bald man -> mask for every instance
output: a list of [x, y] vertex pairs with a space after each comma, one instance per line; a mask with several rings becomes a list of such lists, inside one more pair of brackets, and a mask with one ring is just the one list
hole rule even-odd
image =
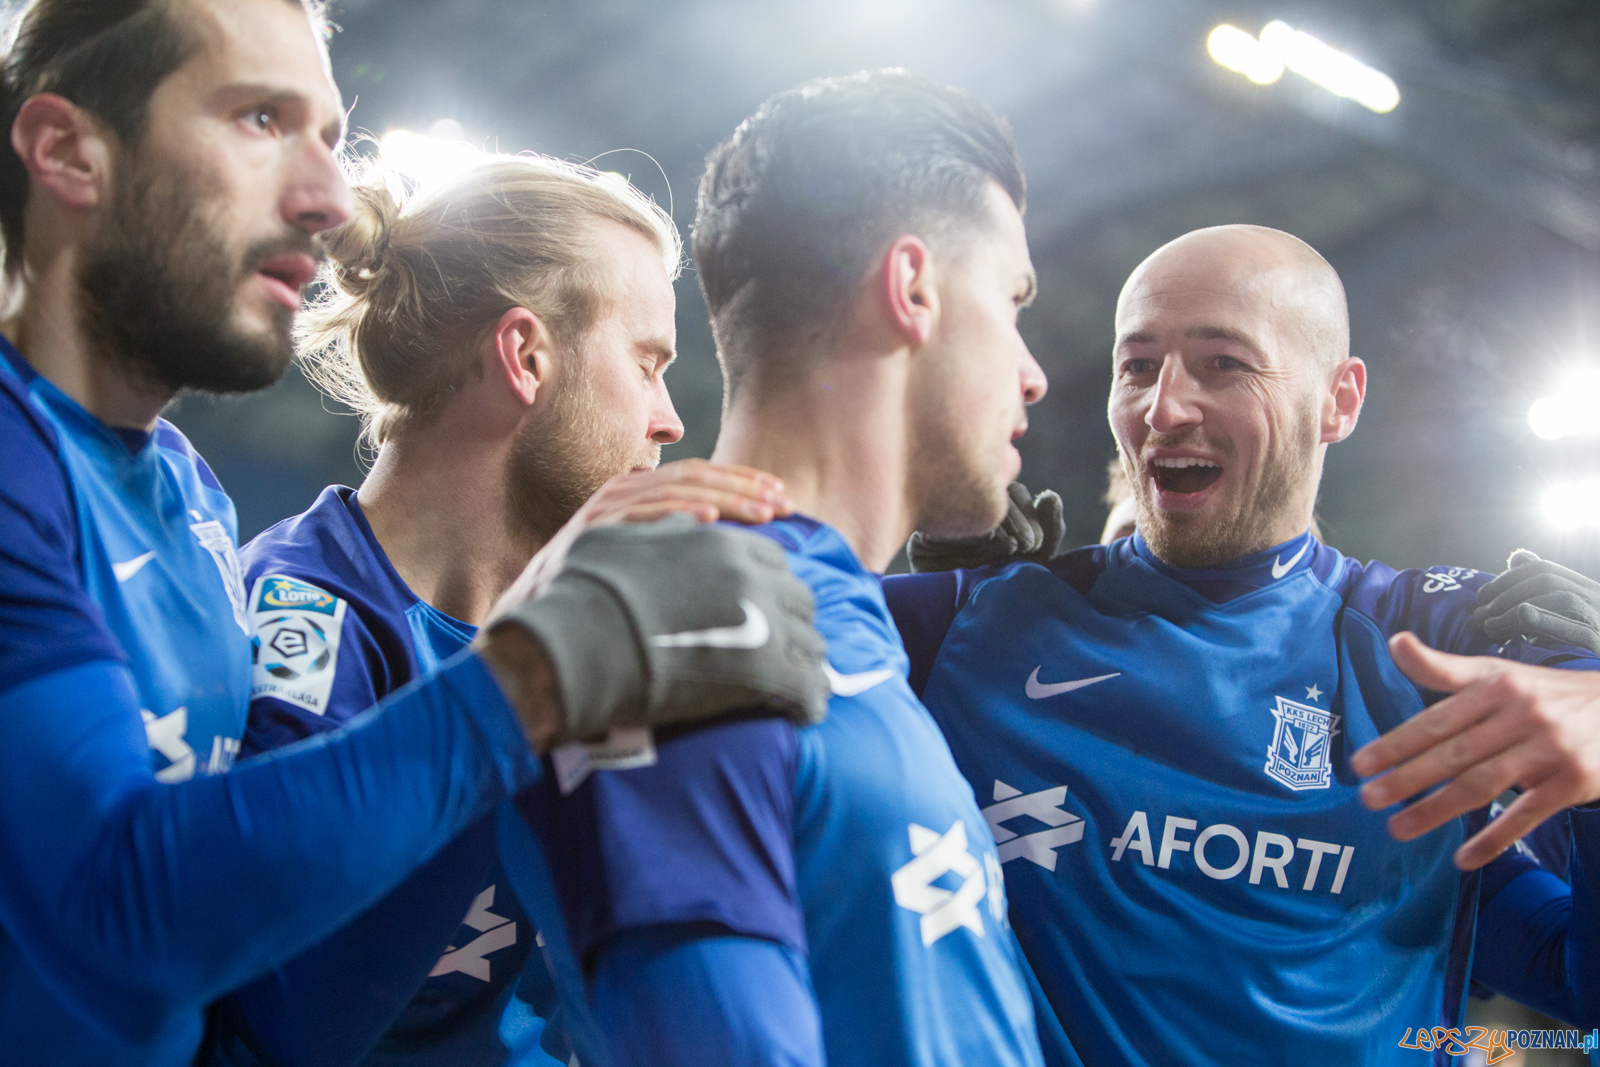
[[[1050, 1003], [1086, 1064], [1414, 1064], [1465, 1052], [1462, 1011], [1469, 976], [1562, 1018], [1594, 1025], [1600, 980], [1580, 949], [1600, 929], [1585, 882], [1600, 836], [1594, 813], [1572, 812], [1574, 891], [1518, 853], [1495, 856], [1546, 812], [1600, 797], [1600, 775], [1589, 763], [1600, 699], [1594, 654], [1519, 637], [1498, 645], [1470, 626], [1477, 588], [1491, 576], [1461, 566], [1402, 571], [1348, 560], [1308, 532], [1326, 449], [1354, 431], [1367, 387], [1364, 363], [1350, 356], [1344, 291], [1334, 270], [1309, 246], [1279, 231], [1238, 226], [1196, 231], [1158, 250], [1132, 274], [1118, 302], [1109, 415], [1138, 512], [1133, 536], [1059, 556], [1045, 566], [1017, 561], [974, 570], [887, 579], [886, 596], [912, 657], [912, 684], [942, 728], [998, 842], [1015, 928]], [[1483, 807], [1513, 784], [1529, 791], [1486, 830]], [[1461, 772], [1452, 783], [1387, 820], [1376, 812]], [[1363, 789], [1358, 775], [1400, 766]]]

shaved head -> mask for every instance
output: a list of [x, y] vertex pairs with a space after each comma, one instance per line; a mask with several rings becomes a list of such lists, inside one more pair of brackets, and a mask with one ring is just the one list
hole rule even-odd
[[1192, 231], [1162, 246], [1135, 269], [1125, 284], [1118, 300], [1118, 323], [1128, 301], [1148, 294], [1189, 289], [1257, 296], [1276, 313], [1281, 341], [1293, 343], [1324, 367], [1334, 366], [1349, 356], [1349, 315], [1344, 287], [1335, 269], [1310, 245], [1285, 231], [1253, 225], [1233, 224]]
[[1258, 226], [1228, 225], [1191, 232], [1161, 247], [1134, 270], [1118, 298], [1112, 388], [1108, 414], [1138, 507], [1138, 528], [1157, 557], [1177, 566], [1209, 568], [1285, 542], [1309, 528], [1326, 446], [1346, 436], [1355, 425], [1365, 390], [1365, 365], [1349, 356], [1349, 318], [1344, 290], [1336, 272], [1312, 247], [1290, 234]]

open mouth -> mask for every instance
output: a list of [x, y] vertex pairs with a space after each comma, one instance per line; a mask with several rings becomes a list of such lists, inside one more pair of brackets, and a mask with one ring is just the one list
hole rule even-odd
[[1208, 460], [1190, 457], [1157, 459], [1150, 462], [1151, 475], [1157, 486], [1163, 493], [1180, 494], [1191, 494], [1200, 492], [1216, 482], [1223, 472], [1223, 467]]

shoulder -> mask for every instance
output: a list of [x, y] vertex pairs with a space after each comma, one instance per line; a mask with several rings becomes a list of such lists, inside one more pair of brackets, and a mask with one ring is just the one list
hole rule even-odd
[[1443, 565], [1397, 570], [1376, 560], [1363, 564], [1348, 559], [1330, 577], [1330, 583], [1349, 609], [1369, 619], [1386, 638], [1407, 629], [1433, 648], [1460, 654], [1483, 654], [1492, 651], [1494, 643], [1471, 623], [1478, 589], [1493, 578], [1492, 574], [1468, 567]]
[[181, 472], [192, 475], [204, 488], [220, 493], [224, 492], [222, 485], [210, 467], [185, 435], [174, 424], [163, 418], [158, 419], [152, 442]]

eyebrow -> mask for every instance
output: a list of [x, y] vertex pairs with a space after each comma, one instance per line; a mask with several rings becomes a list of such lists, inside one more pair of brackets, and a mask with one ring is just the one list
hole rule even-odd
[[[1255, 339], [1243, 331], [1229, 327], [1203, 325], [1190, 328], [1185, 334], [1186, 338], [1198, 340], [1217, 340], [1232, 341], [1259, 355], [1263, 352]], [[1130, 344], [1140, 344], [1155, 343], [1160, 339], [1153, 331], [1140, 330], [1123, 335], [1117, 339], [1115, 347], [1119, 349]]]
[[664, 360], [666, 365], [670, 366], [677, 361], [678, 353], [672, 345], [662, 340], [640, 341], [640, 347], [652, 355], [659, 361]]

